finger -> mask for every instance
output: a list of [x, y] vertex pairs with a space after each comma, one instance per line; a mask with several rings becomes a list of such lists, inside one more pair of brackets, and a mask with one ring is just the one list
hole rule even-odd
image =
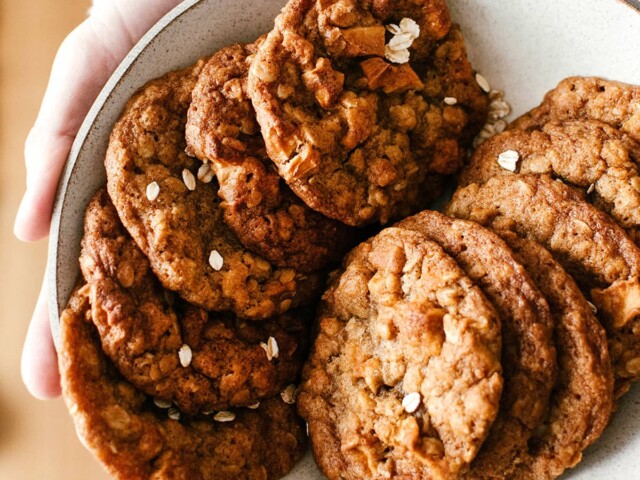
[[19, 239], [27, 241], [37, 240], [45, 236], [49, 230], [52, 206], [60, 174], [76, 134], [85, 116], [102, 86], [115, 67], [115, 60], [109, 55], [105, 55], [105, 50], [96, 37], [89, 23], [85, 22], [73, 31], [62, 44], [55, 58], [49, 83], [36, 122], [29, 135], [25, 147], [25, 160], [27, 168], [27, 189], [19, 208], [14, 227], [14, 233]]
[[23, 349], [21, 365], [21, 372], [24, 384], [30, 393], [35, 397], [42, 400], [56, 398], [61, 392], [57, 355], [53, 342], [49, 320], [47, 298], [46, 275], [40, 293], [26, 337]]
[[98, 4], [93, 15], [79, 26], [65, 39], [55, 58], [48, 86], [35, 124], [28, 137], [25, 148], [25, 158], [27, 169], [27, 189], [19, 208], [14, 227], [14, 233], [20, 240], [33, 241], [46, 236], [49, 230], [53, 203], [60, 175], [74, 139], [84, 118], [101, 89], [117, 66], [134, 44], [156, 20], [179, 2], [178, 0], [141, 0], [134, 2], [120, 0]]
[[51, 212], [59, 178], [66, 158], [73, 142], [73, 136], [65, 134], [59, 134], [33, 129], [30, 133], [25, 148], [25, 156], [27, 163], [33, 165], [28, 169], [27, 182], [27, 188], [19, 207], [14, 226], [14, 233], [21, 241], [33, 241], [38, 240], [48, 235], [50, 224]]

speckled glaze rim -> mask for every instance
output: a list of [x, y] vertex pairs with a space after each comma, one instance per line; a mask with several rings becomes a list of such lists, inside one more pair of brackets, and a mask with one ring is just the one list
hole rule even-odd
[[630, 7], [636, 10], [640, 13], [640, 0], [619, 0], [626, 4]]

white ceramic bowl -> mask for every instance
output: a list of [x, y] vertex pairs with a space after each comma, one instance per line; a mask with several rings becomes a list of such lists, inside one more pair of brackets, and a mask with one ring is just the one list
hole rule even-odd
[[[454, 20], [461, 24], [473, 65], [490, 81], [493, 88], [504, 89], [516, 116], [537, 104], [545, 93], [568, 75], [597, 75], [640, 85], [640, 1], [629, 0], [638, 10], [616, 0], [486, 0], [449, 0]], [[54, 210], [50, 244], [48, 277], [50, 310], [54, 337], [58, 335], [58, 318], [78, 277], [78, 263], [84, 210], [93, 193], [106, 182], [103, 161], [111, 129], [129, 97], [146, 82], [171, 70], [183, 67], [229, 43], [252, 40], [272, 27], [273, 20], [285, 2], [281, 0], [255, 2], [248, 0], [186, 0], [161, 20], [135, 47], [115, 72], [99, 96], [80, 129], [62, 176]], [[579, 467], [567, 474], [565, 478], [621, 480], [640, 478], [640, 388], [635, 388], [624, 398], [612, 423], [600, 440], [586, 452]], [[309, 454], [287, 478], [311, 480], [322, 478]]]

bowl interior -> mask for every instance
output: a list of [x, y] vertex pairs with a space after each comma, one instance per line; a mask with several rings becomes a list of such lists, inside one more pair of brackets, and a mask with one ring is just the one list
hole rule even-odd
[[[572, 75], [594, 75], [640, 84], [640, 64], [637, 47], [640, 43], [640, 13], [617, 0], [583, 0], [578, 4], [573, 0], [540, 0], [533, 3], [527, 0], [449, 0], [454, 20], [462, 25], [472, 63], [495, 88], [502, 89], [513, 108], [512, 118], [538, 104], [544, 93], [564, 77]], [[281, 0], [268, 0], [257, 3], [246, 0], [189, 0], [182, 3], [158, 23], [136, 46], [116, 71], [99, 96], [83, 124], [74, 144], [62, 177], [54, 209], [50, 246], [48, 279], [50, 312], [54, 337], [58, 337], [58, 317], [79, 277], [78, 265], [84, 210], [90, 198], [105, 181], [103, 162], [111, 129], [129, 97], [146, 82], [171, 70], [183, 67], [229, 43], [252, 40], [272, 28], [273, 20], [285, 2]], [[568, 474], [566, 478], [579, 479], [609, 478], [614, 479], [635, 478], [640, 467], [640, 456], [633, 454], [640, 449], [640, 409], [634, 408], [640, 400], [640, 390], [635, 388], [624, 398], [612, 423], [598, 443], [587, 451], [580, 466]], [[323, 478], [316, 468], [311, 457], [307, 456], [287, 478], [308, 480]]]

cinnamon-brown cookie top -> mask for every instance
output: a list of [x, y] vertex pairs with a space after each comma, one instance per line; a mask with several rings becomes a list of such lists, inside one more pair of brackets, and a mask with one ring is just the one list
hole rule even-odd
[[498, 232], [513, 250], [547, 299], [555, 322], [555, 343], [558, 354], [558, 377], [551, 396], [549, 410], [543, 423], [534, 433], [527, 445], [527, 449], [518, 455], [516, 469], [510, 478], [528, 480], [550, 479], [557, 478], [567, 469], [575, 466], [581, 459], [583, 450], [598, 439], [609, 421], [613, 402], [613, 378], [605, 331], [596, 318], [591, 308], [574, 281], [546, 249], [534, 241], [523, 239], [510, 232]]
[[495, 229], [510, 230], [525, 238], [533, 239], [546, 247], [579, 284], [585, 294], [597, 307], [599, 318], [607, 330], [611, 358], [617, 383], [616, 388], [618, 396], [628, 388], [629, 381], [640, 377], [640, 337], [635, 333], [640, 326], [640, 250], [619, 226], [607, 215], [585, 201], [571, 188], [544, 175], [513, 175], [494, 177], [482, 185], [472, 184], [456, 191], [446, 210], [451, 215], [472, 220]]
[[231, 310], [242, 318], [263, 319], [285, 312], [291, 307], [310, 302], [318, 292], [320, 281], [317, 275], [301, 273], [289, 268], [277, 268], [261, 257], [250, 252], [241, 245], [236, 236], [225, 224], [215, 182], [205, 183], [195, 180], [201, 162], [185, 154], [185, 124], [192, 91], [205, 61], [200, 61], [195, 66], [168, 74], [147, 84], [128, 102], [121, 117], [113, 129], [105, 161], [110, 196], [124, 225], [150, 261], [152, 268], [165, 287], [178, 293], [189, 302], [210, 310]]
[[502, 323], [504, 387], [499, 414], [486, 441], [470, 468], [462, 476], [469, 479], [502, 478], [514, 469], [514, 460], [519, 452], [523, 450], [543, 419], [547, 409], [549, 397], [554, 384], [556, 371], [556, 355], [552, 337], [553, 329], [553, 320], [545, 297], [505, 242], [492, 232], [474, 223], [448, 217], [438, 212], [424, 211], [397, 224], [398, 228], [415, 231], [441, 246], [482, 290], [498, 311]]
[[258, 52], [249, 71], [249, 91], [266, 144], [267, 152], [292, 190], [313, 209], [350, 225], [363, 225], [405, 216], [416, 208], [425, 177], [430, 174], [451, 174], [461, 166], [464, 153], [463, 143], [486, 113], [487, 99], [474, 79], [474, 72], [467, 59], [463, 40], [457, 27], [452, 28], [446, 6], [442, 0], [430, 1], [389, 0], [374, 2], [359, 0], [290, 0], [276, 20], [276, 26]]
[[339, 261], [353, 243], [356, 232], [344, 225], [310, 209], [296, 196], [279, 176], [266, 152], [263, 139], [246, 89], [248, 69], [252, 58], [263, 39], [259, 39], [256, 43], [247, 45], [237, 44], [224, 48], [211, 57], [202, 70], [194, 89], [186, 127], [187, 152], [205, 162], [203, 169], [212, 168], [220, 186], [219, 194], [223, 201], [224, 217], [227, 224], [234, 232], [245, 247], [279, 267], [289, 267], [306, 272], [314, 271]]
[[437, 478], [458, 479], [458, 472], [473, 460], [497, 414], [502, 386], [500, 359], [500, 321], [490, 302], [457, 265], [442, 249], [416, 232], [388, 228], [347, 255], [342, 272], [336, 273], [324, 297], [319, 317], [319, 332], [310, 358], [305, 368], [298, 400], [298, 410], [308, 423], [314, 455], [319, 468], [329, 479]]
[[162, 286], [150, 269], [149, 262], [123, 227], [105, 190], [101, 190], [88, 205], [85, 223], [85, 233], [80, 261], [84, 276], [90, 287], [93, 320], [99, 332], [102, 348], [126, 379], [143, 392], [158, 399], [175, 403], [181, 411], [194, 414], [203, 411], [222, 410], [235, 406], [248, 406], [268, 397], [277, 395], [298, 378], [306, 352], [311, 312], [296, 310], [259, 323], [239, 320], [233, 314], [211, 313], [180, 300]]
[[[461, 174], [459, 184], [463, 186], [472, 183], [483, 183], [494, 176], [516, 173], [548, 174], [584, 191], [587, 199], [608, 213], [635, 238], [635, 232], [640, 226], [640, 144], [618, 130], [602, 122], [590, 120], [564, 120], [550, 122], [537, 129], [507, 131], [484, 142], [474, 153], [469, 164]], [[504, 156], [513, 155], [513, 163], [504, 163]]]
[[162, 409], [123, 378], [104, 356], [92, 321], [87, 287], [74, 292], [61, 318], [61, 344], [59, 359], [63, 395], [79, 436], [83, 443], [115, 478], [121, 480], [140, 480], [157, 479], [230, 480], [277, 479], [285, 475], [301, 457], [306, 448], [304, 426], [296, 415], [294, 406], [285, 404], [279, 397], [263, 401], [257, 410], [239, 409], [221, 416], [186, 416], [175, 410]]
[[514, 121], [509, 128], [514, 129], [524, 129], [537, 128], [551, 120], [584, 119], [598, 120], [611, 125], [625, 133], [635, 140], [640, 142], [640, 86], [594, 77], [570, 77], [561, 81], [556, 88], [546, 94], [542, 104]]

